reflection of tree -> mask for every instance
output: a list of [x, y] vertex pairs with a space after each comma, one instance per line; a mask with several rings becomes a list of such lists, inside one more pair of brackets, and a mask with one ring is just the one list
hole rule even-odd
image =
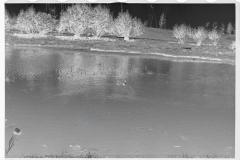
[[155, 77], [156, 78], [157, 78], [157, 74], [163, 74], [167, 75], [170, 74], [171, 68], [171, 63], [168, 61], [162, 61], [154, 59], [142, 59], [141, 64], [141, 72], [147, 75], [152, 75], [151, 78], [153, 81]]
[[[60, 69], [64, 71], [64, 75], [59, 78], [64, 85], [62, 85], [62, 91], [61, 95], [82, 94], [86, 94], [93, 92], [100, 95], [94, 95], [102, 97], [102, 95], [109, 96], [106, 94], [111, 94], [116, 92], [116, 82], [120, 79], [127, 79], [128, 73], [129, 57], [121, 56], [98, 56], [90, 55], [86, 56], [82, 55], [74, 55], [74, 58], [72, 60], [72, 65], [73, 69], [68, 65], [64, 65], [64, 68]], [[67, 73], [67, 72], [72, 72], [68, 74]], [[70, 76], [64, 76], [68, 75]]]
[[33, 49], [29, 49], [25, 50], [13, 50], [13, 53], [12, 53], [8, 63], [6, 63], [12, 66], [8, 68], [13, 70], [9, 71], [13, 74], [15, 74], [15, 76], [17, 76], [22, 79], [32, 80], [37, 76], [41, 76], [41, 78], [45, 78], [51, 76], [55, 78], [57, 78], [59, 74], [57, 73], [59, 64], [60, 58], [58, 54], [50, 54], [43, 50]]
[[28, 93], [31, 92], [35, 92], [30, 95], [39, 95], [46, 96], [58, 93], [58, 87], [59, 67], [61, 62], [61, 58], [60, 54], [50, 53], [50, 55], [48, 51], [41, 49], [13, 49], [10, 54], [6, 61], [6, 66], [7, 64], [6, 71], [7, 75], [11, 80], [11, 82], [16, 82], [9, 86], [13, 87], [15, 88], [8, 90], [11, 91], [20, 92], [24, 92]]

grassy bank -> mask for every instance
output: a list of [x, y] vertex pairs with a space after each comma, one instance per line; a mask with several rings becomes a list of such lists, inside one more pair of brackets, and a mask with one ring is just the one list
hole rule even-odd
[[219, 42], [217, 46], [213, 46], [210, 41], [205, 40], [201, 46], [197, 46], [192, 39], [186, 39], [185, 44], [179, 44], [176, 39], [172, 35], [172, 30], [168, 30], [152, 28], [147, 28], [143, 35], [136, 38], [130, 38], [133, 40], [131, 42], [127, 42], [122, 39], [124, 38], [109, 36], [105, 35], [99, 39], [95, 39], [91, 37], [87, 37], [80, 39], [74, 39], [73, 34], [60, 34], [56, 32], [49, 33], [48, 35], [41, 37], [35, 37], [29, 38], [29, 36], [25, 34], [18, 34], [17, 31], [13, 31], [6, 33], [5, 38], [6, 45], [14, 46], [23, 45], [53, 47], [58, 47], [88, 51], [115, 52], [126, 53], [163, 56], [176, 59], [188, 59], [194, 61], [194, 60], [213, 61], [225, 63], [235, 63], [235, 50], [228, 48], [235, 39], [235, 35], [223, 35]]
[[[183, 153], [185, 154], [180, 155], [176, 155], [158, 156], [104, 156], [96, 155], [89, 153], [85, 155], [68, 155], [64, 154], [56, 155], [53, 154], [41, 156], [39, 155], [25, 155], [18, 157], [13, 157], [16, 158], [234, 158], [232, 157], [219, 155], [213, 154], [215, 155], [206, 155], [202, 156], [196, 155], [190, 155]], [[10, 158], [14, 158], [12, 157], [7, 157]]]

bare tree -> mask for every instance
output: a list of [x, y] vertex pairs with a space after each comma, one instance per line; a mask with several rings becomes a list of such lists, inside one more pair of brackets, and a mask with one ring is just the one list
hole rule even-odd
[[150, 27], [152, 27], [153, 21], [154, 19], [155, 21], [155, 28], [157, 25], [157, 21], [154, 10], [154, 7], [151, 3], [149, 6], [148, 4], [149, 18], [149, 23]]

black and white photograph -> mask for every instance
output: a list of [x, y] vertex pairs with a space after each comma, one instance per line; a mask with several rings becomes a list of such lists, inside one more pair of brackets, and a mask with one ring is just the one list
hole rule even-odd
[[110, 3], [32, 3], [14, 3], [4, 2], [4, 10], [5, 24], [4, 29], [5, 37], [4, 46], [5, 76], [4, 87], [5, 100], [4, 120], [4, 158], [10, 158], [235, 158], [236, 92], [236, 8], [236, 3], [149, 3], [127, 3], [114, 2]]

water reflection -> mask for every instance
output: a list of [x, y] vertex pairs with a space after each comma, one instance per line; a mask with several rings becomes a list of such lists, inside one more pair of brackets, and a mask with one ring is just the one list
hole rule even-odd
[[[99, 54], [83, 53], [76, 51], [66, 51], [59, 49], [27, 48], [6, 48], [6, 116], [8, 125], [21, 126], [23, 134], [19, 148], [13, 151], [15, 155], [39, 153], [38, 154], [59, 153], [68, 146], [74, 144], [97, 149], [100, 153], [111, 155], [132, 156], [136, 155], [149, 156], [173, 155], [186, 153], [196, 155], [219, 154], [234, 157], [234, 149], [228, 149], [234, 147], [234, 66], [221, 64], [211, 64], [182, 62], [173, 62], [145, 57], [128, 56], [109, 54]], [[6, 129], [6, 140], [8, 135]]]

